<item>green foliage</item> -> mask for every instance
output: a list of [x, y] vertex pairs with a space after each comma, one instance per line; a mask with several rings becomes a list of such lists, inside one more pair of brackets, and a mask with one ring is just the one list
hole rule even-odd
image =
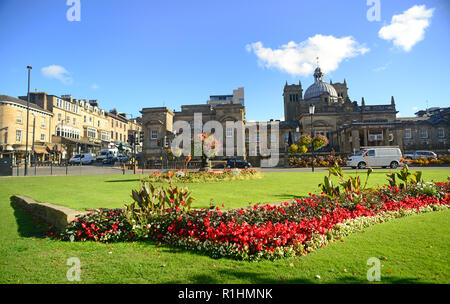
[[324, 176], [324, 182], [318, 185], [323, 193], [327, 195], [330, 199], [332, 198], [339, 197], [340, 195], [340, 190], [339, 186], [334, 186], [330, 176]]
[[[401, 189], [408, 189], [409, 185], [416, 185], [423, 182], [422, 173], [422, 171], [416, 171], [412, 173], [410, 172], [409, 168], [405, 163], [405, 166], [399, 171], [400, 172], [387, 174], [389, 186], [393, 187], [397, 186]], [[398, 186], [397, 184], [397, 177], [399, 181], [399, 182]]]
[[144, 226], [153, 215], [161, 215], [168, 209], [173, 208], [185, 212], [190, 210], [192, 204], [195, 200], [192, 196], [192, 192], [186, 187], [181, 187], [173, 186], [170, 180], [168, 186], [163, 185], [159, 186], [154, 186], [153, 184], [142, 181], [141, 189], [132, 191], [131, 197], [133, 198], [133, 202], [129, 205], [125, 205], [126, 215], [129, 222], [135, 224]]
[[[329, 168], [329, 175], [324, 177], [324, 182], [319, 185], [320, 189], [330, 198], [336, 198], [340, 197], [340, 186], [344, 191], [351, 198], [358, 198], [361, 194], [366, 188], [369, 176], [373, 172], [373, 168], [368, 168], [366, 178], [364, 185], [362, 185], [361, 180], [359, 176], [349, 176], [346, 178], [342, 169], [336, 161], [334, 167]], [[335, 187], [332, 182], [331, 177], [332, 176], [338, 177], [339, 181], [339, 186]]]

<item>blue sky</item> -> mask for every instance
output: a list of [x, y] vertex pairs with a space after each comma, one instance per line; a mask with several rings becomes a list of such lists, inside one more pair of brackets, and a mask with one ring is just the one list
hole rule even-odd
[[[326, 71], [325, 80], [337, 82], [347, 81], [350, 98], [359, 102], [364, 95], [366, 104], [387, 104], [394, 95], [401, 116], [412, 116], [416, 109], [425, 109], [427, 99], [429, 106], [449, 106], [448, 85], [450, 81], [450, 6], [447, 1], [403, 1], [381, 0], [380, 21], [368, 21], [366, 12], [374, 5], [368, 6], [365, 0], [320, 1], [283, 0], [233, 1], [169, 1], [81, 0], [81, 21], [69, 22], [65, 16], [69, 7], [64, 0], [0, 0], [0, 93], [13, 96], [26, 95], [27, 83], [26, 65], [33, 65], [31, 88], [56, 95], [71, 94], [77, 98], [98, 99], [101, 107], [107, 110], [114, 108], [136, 116], [143, 107], [164, 106], [178, 110], [182, 104], [204, 104], [210, 95], [231, 94], [233, 89], [244, 86], [248, 120], [282, 119], [284, 115], [282, 93], [285, 82], [294, 83], [302, 82], [304, 90], [314, 81], [307, 68], [310, 64], [316, 46], [313, 42], [322, 36], [319, 61]], [[390, 24], [394, 15], [400, 15], [416, 5], [425, 5], [424, 10], [430, 15], [416, 24], [418, 29], [402, 28], [406, 35]], [[424, 22], [422, 39], [417, 38], [421, 29]], [[382, 35], [379, 30], [383, 27], [388, 27]]]

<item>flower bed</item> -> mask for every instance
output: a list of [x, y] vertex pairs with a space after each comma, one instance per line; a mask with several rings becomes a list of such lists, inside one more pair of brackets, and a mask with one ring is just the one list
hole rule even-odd
[[[363, 195], [354, 196], [345, 195], [335, 201], [324, 195], [312, 195], [308, 198], [300, 199], [275, 205], [256, 205], [251, 208], [225, 211], [218, 208], [211, 210], [197, 210], [183, 211], [177, 207], [164, 209], [162, 213], [155, 214], [139, 222], [130, 219], [124, 210], [100, 210], [92, 215], [85, 216], [70, 224], [60, 236], [65, 240], [79, 241], [92, 240], [105, 242], [110, 241], [149, 240], [163, 242], [196, 251], [206, 252], [213, 257], [227, 257], [246, 260], [256, 260], [262, 258], [272, 259], [306, 254], [332, 241], [371, 225], [415, 213], [447, 209], [450, 203], [450, 183], [429, 184], [419, 187], [413, 185], [409, 188], [400, 189], [396, 186], [364, 191]], [[434, 190], [428, 191], [431, 186]]]
[[437, 155], [439, 156], [435, 159], [431, 157], [429, 158], [420, 157], [422, 158], [411, 160], [413, 159], [402, 159], [402, 162], [410, 166], [441, 166], [450, 165], [450, 155]]
[[[347, 157], [343, 157], [331, 155], [321, 156], [315, 157], [314, 164], [315, 167], [332, 167], [337, 162], [341, 167], [345, 167], [346, 163]], [[312, 157], [302, 156], [291, 156], [288, 158], [289, 166], [293, 168], [301, 168], [310, 167], [312, 162]]]
[[215, 170], [208, 172], [204, 171], [200, 172], [190, 172], [186, 170], [175, 170], [163, 173], [156, 171], [146, 177], [144, 181], [153, 182], [166, 182], [170, 179], [174, 182], [182, 182], [193, 183], [210, 182], [255, 179], [263, 177], [262, 173], [252, 169], [224, 169], [222, 170]]

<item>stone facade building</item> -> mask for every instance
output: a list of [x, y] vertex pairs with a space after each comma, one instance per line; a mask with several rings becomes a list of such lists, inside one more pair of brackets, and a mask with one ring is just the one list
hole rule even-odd
[[[323, 81], [323, 74], [320, 68], [316, 68], [314, 75], [315, 81], [305, 92], [304, 97], [301, 83], [292, 85], [285, 84], [283, 95], [284, 99], [285, 118], [286, 122], [298, 122], [300, 127], [290, 131], [290, 135], [283, 134], [287, 140], [290, 136], [295, 141], [300, 133], [321, 134], [327, 137], [330, 143], [328, 148], [343, 153], [352, 153], [359, 150], [363, 146], [401, 145], [401, 135], [395, 121], [397, 112], [394, 100], [391, 96], [391, 103], [382, 105], [366, 105], [363, 97], [360, 105], [355, 101], [350, 101], [346, 80], [342, 83], [327, 83]], [[315, 111], [311, 118], [309, 111], [310, 104], [315, 106]]]
[[[0, 95], [0, 156], [14, 159], [14, 163], [24, 159], [26, 150], [27, 110], [27, 102], [21, 99], [5, 95]], [[53, 126], [53, 113], [35, 104], [30, 103], [28, 122], [28, 151], [31, 155], [35, 155], [37, 159], [45, 159], [48, 153], [47, 149], [52, 147], [51, 142]]]
[[[426, 150], [433, 150], [438, 153], [449, 153], [450, 126], [449, 108], [416, 113], [417, 117], [397, 118], [395, 99], [391, 97], [390, 102], [378, 105], [367, 105], [363, 97], [360, 103], [350, 100], [346, 79], [342, 83], [324, 82], [322, 70], [318, 66], [314, 73], [314, 83], [304, 91], [301, 83], [290, 85], [286, 83], [283, 90], [283, 100], [285, 120], [279, 122], [279, 150], [280, 166], [285, 165], [289, 146], [297, 141], [301, 134], [322, 134], [328, 138], [330, 144], [319, 152], [326, 153], [333, 151], [342, 154], [352, 154], [367, 146], [398, 146], [405, 154], [419, 149]], [[143, 130], [145, 137], [143, 151], [146, 159], [161, 159], [164, 155], [164, 142], [167, 146], [174, 135], [172, 126], [175, 121], [182, 120], [189, 122], [193, 131], [194, 113], [202, 113], [203, 124], [214, 119], [223, 125], [224, 141], [231, 136], [232, 130], [227, 130], [224, 122], [241, 120], [244, 122], [245, 154], [243, 158], [258, 166], [262, 158], [250, 155], [260, 152], [260, 136], [258, 132], [250, 137], [249, 128], [254, 122], [246, 123], [243, 95], [235, 90], [233, 95], [212, 95], [205, 105], [183, 105], [180, 111], [172, 111], [166, 108], [142, 108]], [[270, 144], [274, 139], [268, 130], [266, 143]], [[234, 96], [242, 96], [242, 102], [234, 102]], [[310, 105], [314, 105], [315, 109], [312, 117], [309, 112]], [[235, 136], [235, 152], [238, 144]]]
[[[118, 147], [121, 143], [126, 151], [131, 152], [131, 146], [127, 144], [129, 133], [137, 133], [139, 138], [139, 133], [141, 129], [140, 120], [136, 119], [132, 120], [127, 119], [126, 115], [115, 110], [108, 112], [100, 108], [97, 100], [76, 99], [69, 95], [58, 96], [40, 92], [30, 92], [30, 114], [28, 126], [29, 132], [28, 144], [31, 152], [32, 145], [33, 117], [36, 117], [35, 126], [34, 154], [38, 161], [59, 161], [70, 158], [79, 153], [96, 153], [105, 148]], [[12, 157], [16, 160], [24, 159], [25, 145], [27, 102], [27, 96], [21, 96], [17, 98], [0, 94], [0, 157]], [[137, 153], [142, 149], [138, 148]]]
[[161, 159], [164, 154], [164, 148], [169, 146], [169, 143], [178, 130], [173, 130], [173, 124], [178, 120], [186, 121], [191, 126], [191, 134], [193, 137], [194, 131], [194, 114], [201, 115], [203, 124], [209, 121], [217, 121], [222, 125], [224, 141], [223, 146], [224, 155], [227, 148], [227, 138], [234, 137], [232, 145], [233, 149], [240, 145], [245, 147], [244, 134], [236, 134], [237, 131], [231, 128], [227, 128], [226, 123], [241, 121], [245, 123], [245, 107], [241, 104], [225, 103], [227, 104], [215, 104], [214, 106], [210, 104], [190, 105], [183, 105], [180, 111], [173, 111], [165, 107], [143, 108], [141, 112], [142, 114], [142, 126], [144, 134], [143, 150], [144, 158], [148, 161]]

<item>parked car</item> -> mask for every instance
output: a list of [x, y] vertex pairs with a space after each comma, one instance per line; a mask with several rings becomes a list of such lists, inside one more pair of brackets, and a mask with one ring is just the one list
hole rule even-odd
[[104, 164], [113, 164], [119, 159], [115, 156], [109, 156], [105, 158], [104, 158], [102, 162]]
[[437, 154], [431, 151], [416, 151], [411, 154], [405, 154], [404, 158], [407, 159], [411, 159], [413, 160], [423, 158], [432, 158], [437, 159]]
[[102, 161], [106, 158], [110, 156], [117, 156], [118, 152], [118, 149], [116, 148], [114, 149], [105, 149], [101, 150], [99, 155], [97, 156], [96, 161], [102, 162], [100, 161]]
[[244, 168], [246, 169], [251, 167], [251, 165], [250, 163], [240, 159], [231, 159], [227, 160], [227, 166], [226, 166], [228, 169], [233, 168]]
[[72, 164], [80, 164], [80, 161], [82, 165], [92, 164], [95, 160], [94, 156], [90, 153], [84, 153], [76, 155], [69, 160], [69, 163]]
[[118, 161], [122, 163], [128, 162], [129, 161], [129, 157], [126, 155], [118, 155], [117, 158]]
[[372, 167], [382, 167], [384, 168], [389, 166], [390, 168], [395, 169], [399, 166], [402, 158], [402, 154], [399, 148], [372, 147], [374, 148], [370, 148], [364, 149], [352, 156], [347, 159], [347, 166], [354, 168], [358, 167], [359, 169], [363, 169], [369, 166]]

